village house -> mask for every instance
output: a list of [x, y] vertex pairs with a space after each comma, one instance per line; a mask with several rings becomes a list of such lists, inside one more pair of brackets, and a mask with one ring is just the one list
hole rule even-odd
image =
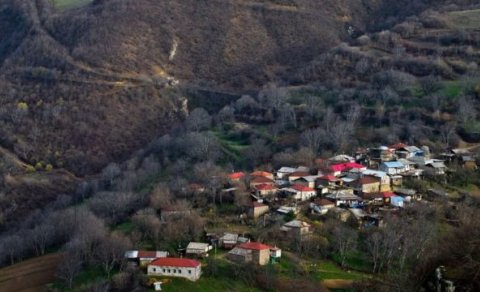
[[403, 173], [407, 170], [404, 164], [399, 161], [389, 161], [387, 162], [382, 162], [379, 167], [379, 170], [385, 172], [389, 175], [399, 175]]
[[460, 162], [463, 168], [471, 170], [477, 170], [478, 168], [476, 161], [476, 160], [473, 156], [467, 155], [460, 157]]
[[234, 248], [237, 243], [239, 235], [238, 234], [230, 233], [224, 233], [224, 235], [219, 239], [219, 243], [221, 247], [228, 249]]
[[261, 184], [255, 186], [254, 189], [257, 194], [257, 195], [266, 196], [273, 195], [277, 193], [278, 192], [278, 188], [276, 186], [269, 184]]
[[294, 206], [280, 206], [276, 211], [280, 214], [282, 215], [286, 215], [290, 213], [297, 214], [300, 212], [299, 208], [298, 208]]
[[212, 246], [207, 243], [195, 242], [190, 242], [187, 247], [186, 250], [186, 254], [192, 256], [203, 257], [208, 256], [208, 253], [211, 249], [212, 251]]
[[381, 146], [377, 148], [371, 148], [368, 150], [368, 154], [370, 162], [369, 161], [370, 166], [374, 166], [386, 161], [391, 161], [395, 159], [394, 152], [394, 150], [389, 148], [385, 146]]
[[425, 174], [431, 176], [445, 175], [446, 173], [447, 168], [443, 161], [435, 159], [432, 159], [425, 162], [425, 165], [421, 166], [421, 167], [424, 171]]
[[316, 196], [317, 194], [315, 190], [315, 189], [301, 185], [293, 185], [292, 187], [286, 188], [280, 190], [291, 195], [293, 199], [301, 201], [304, 201]]
[[329, 189], [334, 188], [338, 188], [336, 187], [342, 186], [343, 182], [342, 180], [333, 175], [325, 175], [318, 177], [316, 180], [317, 188], [321, 189], [325, 188]]
[[341, 192], [337, 192], [333, 194], [329, 194], [325, 196], [328, 199], [334, 202], [336, 207], [337, 206], [343, 205], [350, 206], [357, 206], [362, 200], [361, 198], [355, 195]]
[[384, 204], [384, 198], [382, 194], [377, 192], [375, 193], [362, 193], [361, 197], [362, 197], [364, 203], [368, 205], [381, 206], [385, 205]]
[[425, 156], [425, 155], [424, 151], [419, 148], [415, 146], [410, 146], [404, 145], [404, 146], [396, 148], [395, 150], [395, 154], [398, 158], [402, 158], [407, 159], [415, 157], [421, 157]]
[[310, 173], [308, 172], [298, 171], [294, 171], [296, 172], [291, 173], [288, 177], [289, 182], [292, 182], [303, 177], [310, 176]]
[[343, 173], [352, 170], [357, 170], [361, 172], [362, 171], [366, 170], [368, 168], [365, 166], [357, 163], [351, 162], [347, 162], [349, 163], [334, 164], [329, 167], [330, 173], [337, 177]]
[[291, 221], [286, 223], [279, 229], [284, 232], [289, 236], [296, 238], [300, 238], [304, 235], [305, 235], [311, 232], [310, 231], [311, 225], [303, 221], [299, 220], [293, 220]]
[[403, 158], [398, 160], [400, 162], [405, 166], [405, 172], [403, 173], [402, 174], [403, 177], [420, 178], [423, 174], [423, 170], [417, 168], [417, 163], [414, 162], [406, 159], [403, 159]]
[[252, 262], [259, 265], [265, 265], [269, 263], [270, 257], [272, 247], [271, 246], [256, 242], [251, 242], [247, 243], [241, 244], [232, 249], [227, 255], [227, 258], [232, 261], [239, 263], [245, 263]]
[[398, 195], [403, 197], [407, 203], [413, 200], [420, 200], [422, 199], [422, 195], [417, 193], [417, 191], [413, 189], [400, 188], [396, 188], [394, 192]]
[[274, 183], [275, 182], [271, 179], [266, 177], [260, 176], [256, 176], [258, 177], [252, 177], [252, 179], [250, 181], [250, 188], [253, 188], [258, 185], [264, 184], [268, 184], [273, 185]]
[[363, 176], [357, 180], [353, 182], [352, 183], [351, 185], [357, 193], [376, 193], [381, 191], [380, 184], [380, 179], [376, 177], [372, 176]]
[[377, 178], [380, 179], [380, 191], [390, 191], [391, 189], [391, 180], [390, 176], [388, 176], [386, 172], [381, 171], [377, 170], [368, 169], [361, 173], [362, 176], [372, 176]]
[[321, 198], [316, 198], [313, 203], [318, 206], [322, 208], [329, 209], [335, 207], [335, 203], [327, 199]]
[[284, 179], [288, 178], [288, 176], [292, 173], [296, 171], [296, 169], [292, 167], [280, 167], [282, 168], [278, 169], [276, 175], [278, 179]]
[[200, 278], [201, 274], [201, 266], [200, 262], [192, 259], [182, 258], [158, 258], [150, 263], [148, 266], [147, 272], [149, 276], [160, 276], [179, 277], [187, 279], [192, 281], [196, 281]]
[[245, 173], [243, 172], [234, 172], [236, 173], [232, 173], [228, 175], [228, 178], [230, 181], [237, 182], [244, 178], [245, 177]]
[[264, 171], [255, 171], [250, 174], [250, 175], [252, 178], [257, 177], [264, 177], [269, 179], [273, 181], [274, 180], [274, 176], [273, 173], [268, 172]]
[[249, 216], [252, 218], [256, 219], [265, 214], [269, 212], [269, 206], [262, 203], [256, 202], [252, 202], [252, 203], [249, 209]]
[[140, 266], [144, 266], [156, 259], [166, 257], [170, 254], [169, 253], [165, 251], [155, 251], [134, 250], [130, 251], [126, 251], [124, 256], [127, 260], [136, 261], [138, 262]]
[[305, 176], [297, 179], [292, 182], [294, 184], [303, 185], [310, 188], [315, 188], [317, 177], [318, 179], [318, 176], [310, 175], [309, 176]]

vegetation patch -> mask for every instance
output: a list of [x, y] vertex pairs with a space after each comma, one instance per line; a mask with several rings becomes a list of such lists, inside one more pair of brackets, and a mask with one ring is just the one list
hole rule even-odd
[[88, 4], [92, 2], [92, 0], [54, 0], [54, 2], [55, 6], [59, 9], [68, 9], [80, 7]]
[[480, 28], [480, 9], [476, 9], [474, 10], [456, 11], [448, 13], [448, 19], [451, 24], [454, 28], [463, 29], [476, 29]]

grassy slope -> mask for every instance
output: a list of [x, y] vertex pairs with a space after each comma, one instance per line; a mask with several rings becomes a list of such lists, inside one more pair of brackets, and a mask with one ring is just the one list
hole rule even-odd
[[85, 5], [91, 2], [93, 0], [54, 0], [55, 6], [60, 9], [66, 9], [78, 7]]

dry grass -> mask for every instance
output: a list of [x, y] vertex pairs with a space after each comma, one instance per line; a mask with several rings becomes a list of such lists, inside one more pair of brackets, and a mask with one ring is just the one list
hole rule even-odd
[[462, 29], [476, 29], [480, 28], [480, 9], [475, 9], [477, 10], [454, 11], [447, 14], [447, 18], [449, 22], [453, 28]]

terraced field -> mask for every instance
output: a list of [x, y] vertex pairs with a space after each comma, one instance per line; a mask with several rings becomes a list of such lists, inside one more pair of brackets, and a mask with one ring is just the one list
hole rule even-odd
[[54, 277], [57, 266], [61, 258], [60, 252], [51, 254], [35, 258], [1, 269], [0, 270], [0, 291], [47, 291], [45, 285], [54, 281]]

